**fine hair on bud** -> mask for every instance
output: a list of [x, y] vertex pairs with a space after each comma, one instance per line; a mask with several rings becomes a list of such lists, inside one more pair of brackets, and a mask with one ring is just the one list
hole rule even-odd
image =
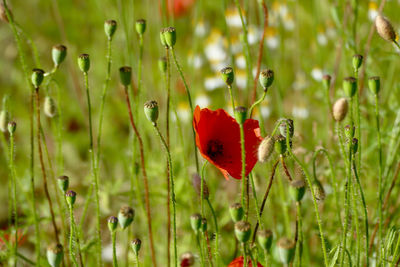
[[164, 40], [166, 45], [171, 48], [173, 48], [176, 42], [176, 29], [173, 27], [167, 27], [162, 30], [162, 35], [164, 36]]
[[118, 220], [121, 227], [123, 229], [127, 228], [132, 222], [133, 222], [135, 213], [134, 209], [128, 206], [122, 206], [118, 214]]
[[279, 129], [282, 136], [286, 138], [287, 138], [287, 126], [289, 129], [289, 138], [291, 139], [293, 137], [294, 133], [294, 123], [292, 119], [282, 119], [280, 123]]
[[333, 118], [336, 120], [334, 121], [341, 122], [346, 117], [348, 110], [348, 102], [346, 98], [340, 98], [334, 103], [332, 111], [333, 115]]
[[267, 70], [263, 70], [260, 72], [259, 79], [261, 85], [265, 91], [271, 86], [274, 80], [274, 72], [270, 69], [265, 69]]
[[244, 210], [241, 204], [239, 203], [234, 203], [230, 205], [229, 210], [230, 214], [232, 219], [235, 223], [241, 221], [243, 219], [244, 215]]
[[382, 38], [388, 41], [390, 41], [392, 42], [396, 40], [396, 34], [394, 30], [392, 25], [388, 19], [381, 15], [377, 15], [375, 19], [375, 24], [377, 32]]
[[268, 136], [266, 136], [262, 141], [259, 146], [258, 149], [258, 161], [262, 163], [263, 163], [267, 162], [271, 155], [274, 150], [274, 144], [275, 142], [274, 137]]
[[245, 242], [249, 241], [251, 234], [251, 226], [249, 222], [244, 221], [240, 221], [235, 224], [235, 234], [238, 241], [242, 243], [247, 243]]
[[144, 111], [146, 116], [148, 120], [154, 124], [157, 122], [159, 114], [158, 105], [157, 101], [153, 100], [151, 100], [144, 103]]
[[280, 239], [279, 240], [277, 244], [279, 257], [283, 264], [287, 265], [293, 260], [296, 245], [294, 241], [290, 239], [284, 237]]
[[243, 125], [245, 122], [247, 118], [247, 108], [242, 106], [239, 106], [235, 108], [234, 112], [235, 118], [238, 124]]

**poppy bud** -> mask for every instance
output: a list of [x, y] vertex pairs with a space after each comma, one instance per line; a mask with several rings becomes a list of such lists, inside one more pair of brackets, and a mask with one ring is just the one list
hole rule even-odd
[[353, 154], [356, 154], [358, 150], [358, 140], [357, 138], [353, 138], [352, 141], [352, 148]]
[[78, 65], [81, 71], [85, 73], [87, 73], [90, 68], [90, 58], [88, 54], [82, 54], [78, 56]]
[[114, 216], [110, 216], [108, 219], [108, 227], [110, 232], [114, 232], [116, 229], [118, 225], [118, 218]]
[[324, 87], [327, 90], [329, 90], [331, 82], [331, 76], [329, 74], [325, 74], [324, 76], [323, 74], [322, 80]]
[[348, 111], [348, 102], [346, 98], [340, 98], [334, 103], [333, 108], [333, 116], [335, 120], [335, 121], [339, 122], [343, 120], [346, 116]]
[[57, 110], [56, 105], [54, 99], [49, 96], [46, 96], [44, 102], [44, 112], [47, 117], [52, 118], [57, 114]]
[[8, 129], [8, 123], [10, 119], [9, 117], [9, 113], [5, 110], [1, 110], [3, 111], [0, 111], [0, 129], [2, 132], [6, 132]]
[[315, 198], [319, 201], [323, 201], [325, 199], [326, 195], [325, 196], [325, 191], [322, 185], [319, 181], [315, 179], [312, 184], [313, 190], [314, 190]]
[[207, 231], [207, 219], [203, 218], [201, 220], [201, 224], [200, 231], [204, 233]]
[[117, 22], [114, 20], [106, 20], [104, 24], [104, 29], [105, 33], [109, 40], [111, 40], [117, 28]]
[[53, 267], [57, 267], [61, 264], [63, 256], [63, 246], [60, 244], [56, 244], [49, 246], [47, 249], [47, 260], [50, 266]]
[[272, 70], [268, 69], [260, 72], [259, 79], [260, 83], [264, 90], [265, 91], [269, 90], [268, 89], [272, 84], [274, 80], [274, 73]]
[[242, 205], [239, 203], [233, 203], [231, 206], [230, 204], [229, 211], [232, 219], [235, 223], [240, 221], [242, 220], [244, 215], [244, 211]]
[[168, 47], [173, 48], [176, 42], [176, 29], [173, 27], [167, 27], [169, 28], [165, 28], [162, 33], [164, 37], [165, 43]]
[[235, 108], [234, 113], [236, 121], [241, 125], [243, 125], [247, 117], [247, 108], [246, 108], [242, 106], [239, 106]]
[[164, 74], [166, 73], [167, 69], [167, 59], [164, 55], [164, 57], [162, 57], [158, 60], [158, 64], [160, 71]]
[[142, 19], [138, 19], [135, 24], [135, 27], [138, 34], [141, 35], [145, 32], [146, 28], [146, 20]]
[[289, 134], [290, 140], [293, 136], [294, 134], [294, 127], [293, 120], [291, 119], [283, 119], [279, 127], [281, 135], [286, 138], [287, 124], [289, 127]]
[[282, 155], [286, 153], [287, 149], [286, 138], [284, 136], [280, 135], [278, 135], [276, 139], [276, 141], [274, 145], [275, 151], [280, 155]]
[[59, 176], [57, 179], [58, 187], [59, 185], [60, 190], [64, 193], [68, 190], [69, 184], [69, 177], [64, 175], [63, 176]]
[[57, 66], [61, 64], [64, 60], [67, 54], [67, 48], [63, 45], [59, 44], [52, 47], [52, 59], [55, 65]]
[[230, 67], [225, 67], [220, 71], [223, 81], [228, 85], [226, 86], [231, 86], [234, 80], [234, 72], [232, 68]]
[[344, 128], [345, 135], [348, 140], [351, 140], [354, 136], [355, 131], [355, 127], [353, 126], [352, 128], [350, 125], [346, 125]]
[[235, 224], [235, 234], [238, 241], [242, 243], [246, 243], [250, 238], [251, 234], [251, 227], [250, 223], [244, 221], [240, 221]]
[[380, 77], [378, 76], [373, 76], [375, 77], [371, 77], [368, 79], [368, 83], [370, 91], [375, 95], [377, 95], [379, 93], [380, 89]]
[[[7, 23], [9, 22], [5, 8], [3, 4], [4, 3], [0, 3], [0, 20], [2, 20], [2, 21]], [[12, 18], [12, 14], [10, 9], [8, 8], [9, 13]]]
[[287, 238], [282, 238], [278, 241], [277, 246], [278, 244], [278, 250], [279, 256], [283, 264], [288, 265], [293, 259], [295, 251], [295, 243], [294, 241]]
[[194, 232], [195, 230], [196, 234], [199, 230], [201, 226], [201, 220], [202, 218], [200, 214], [196, 213], [196, 214], [191, 215], [190, 220], [191, 226]]
[[8, 123], [8, 131], [11, 136], [13, 135], [16, 129], [17, 124], [16, 123], [15, 121], [12, 121]]
[[184, 252], [180, 257], [180, 266], [183, 267], [189, 267], [194, 265], [195, 261], [195, 256], [190, 252]]
[[[201, 178], [196, 172], [192, 177], [192, 182], [193, 186], [195, 189], [198, 195], [200, 196], [201, 188]], [[209, 197], [209, 190], [205, 180], [203, 182], [203, 199], [208, 199]]]
[[158, 104], [156, 101], [152, 100], [151, 101], [147, 101], [144, 105], [144, 111], [146, 116], [148, 120], [154, 124], [157, 122], [158, 116], [159, 115]]
[[41, 84], [43, 82], [44, 76], [44, 71], [41, 69], [35, 68], [32, 73], [31, 78], [32, 83], [35, 88], [38, 88]]
[[71, 190], [70, 190], [66, 192], [66, 195], [65, 193], [67, 203], [71, 206], [73, 206], [76, 200], [76, 192]]
[[166, 29], [167, 28], [163, 28], [162, 30], [161, 28], [160, 35], [160, 40], [162, 45], [166, 48], [168, 48], [167, 44], [165, 39], [164, 32]]
[[264, 163], [268, 160], [272, 153], [274, 149], [274, 145], [275, 141], [273, 137], [267, 136], [261, 141], [261, 142], [258, 148], [258, 158], [259, 162]]
[[139, 252], [141, 247], [141, 243], [142, 243], [140, 239], [138, 238], [134, 239], [131, 243], [131, 247], [135, 255], [138, 255]]
[[120, 81], [122, 85], [127, 86], [129, 86], [131, 83], [131, 77], [132, 71], [131, 67], [126, 66], [122, 66], [124, 67], [119, 68], [120, 77]]
[[378, 34], [384, 39], [388, 41], [392, 41], [392, 42], [396, 40], [396, 34], [389, 20], [382, 16], [383, 15], [377, 15], [375, 19], [375, 24]]
[[303, 179], [298, 179], [290, 182], [289, 193], [294, 201], [298, 202], [301, 201], [305, 193], [305, 183]]
[[352, 60], [353, 68], [356, 70], [358, 70], [361, 66], [363, 62], [363, 56], [358, 54], [354, 55]]
[[343, 88], [346, 95], [350, 98], [354, 96], [357, 90], [357, 80], [353, 77], [346, 77], [343, 82]]
[[127, 206], [123, 206], [120, 210], [118, 214], [118, 220], [120, 225], [122, 229], [124, 229], [130, 225], [133, 222], [134, 218], [135, 212], [131, 207]]
[[271, 230], [260, 230], [257, 235], [257, 239], [259, 244], [263, 250], [268, 251], [270, 250], [272, 244], [273, 234]]

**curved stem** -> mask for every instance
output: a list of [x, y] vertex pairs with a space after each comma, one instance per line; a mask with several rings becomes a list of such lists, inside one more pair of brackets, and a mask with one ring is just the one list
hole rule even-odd
[[219, 262], [219, 231], [217, 217], [214, 209], [209, 199], [210, 198], [206, 198], [207, 202], [213, 217], [215, 228], [215, 254], [217, 265]]
[[265, 99], [267, 92], [268, 91], [264, 89], [263, 94], [257, 101], [253, 103], [249, 110], [250, 118], [252, 117], [252, 113], [254, 108], [258, 105]]

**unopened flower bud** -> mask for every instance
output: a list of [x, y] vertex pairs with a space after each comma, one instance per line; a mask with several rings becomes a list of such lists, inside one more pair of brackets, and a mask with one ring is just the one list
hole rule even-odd
[[250, 238], [251, 234], [251, 227], [250, 223], [244, 221], [240, 221], [235, 224], [235, 234], [238, 241], [242, 243], [246, 243]]
[[80, 69], [82, 72], [87, 73], [90, 68], [90, 58], [88, 54], [80, 54], [78, 57], [78, 65]]
[[63, 248], [61, 244], [56, 244], [49, 246], [47, 249], [47, 260], [50, 266], [53, 267], [57, 267], [61, 264], [63, 256]]
[[363, 62], [363, 56], [359, 54], [355, 54], [357, 55], [354, 55], [352, 60], [353, 68], [356, 70], [358, 70], [361, 66]]
[[322, 201], [324, 200], [326, 196], [325, 191], [322, 185], [319, 181], [315, 179], [312, 184], [313, 192], [314, 190], [315, 197], [318, 201]]
[[373, 76], [375, 77], [371, 77], [368, 79], [368, 83], [370, 91], [375, 95], [377, 95], [379, 93], [380, 89], [380, 77], [378, 76]]
[[69, 177], [64, 175], [62, 176], [60, 176], [57, 178], [57, 182], [59, 187], [61, 191], [65, 194], [65, 193], [68, 189], [69, 185]]
[[247, 118], [247, 108], [242, 106], [239, 106], [235, 108], [234, 112], [235, 118], [236, 120], [239, 125], [243, 125], [245, 122]]
[[273, 137], [267, 136], [261, 141], [261, 142], [258, 148], [258, 161], [262, 163], [268, 162], [267, 161], [271, 155], [274, 149], [274, 145], [275, 141]]
[[138, 19], [135, 24], [135, 27], [138, 34], [140, 35], [144, 34], [144, 33], [146, 29], [146, 20], [142, 19]]
[[265, 91], [271, 86], [274, 80], [274, 72], [271, 70], [269, 69], [265, 69], [267, 70], [263, 70], [260, 72], [259, 79], [261, 85]]
[[324, 87], [327, 90], [329, 90], [331, 82], [331, 76], [329, 74], [325, 74], [324, 76], [323, 74], [322, 80]]
[[66, 57], [67, 53], [67, 49], [66, 46], [59, 44], [52, 47], [52, 58], [54, 65], [58, 66], [59, 65], [63, 62]]
[[225, 67], [220, 71], [223, 81], [229, 86], [231, 86], [234, 80], [234, 72], [232, 68], [230, 67]]
[[44, 74], [45, 72], [41, 69], [35, 68], [32, 73], [31, 78], [32, 83], [35, 88], [38, 88], [41, 84], [42, 83], [44, 78]]
[[377, 15], [375, 19], [375, 24], [377, 31], [378, 34], [384, 39], [392, 42], [396, 40], [396, 34], [393, 28], [393, 27], [388, 19], [381, 15]]
[[164, 74], [166, 73], [167, 69], [167, 59], [164, 55], [164, 57], [162, 57], [158, 60], [158, 64], [160, 71]]
[[104, 24], [104, 30], [107, 37], [111, 40], [117, 28], [117, 22], [114, 20], [106, 20]]
[[353, 77], [346, 77], [343, 82], [343, 88], [346, 95], [350, 98], [354, 96], [357, 90], [357, 80]]
[[279, 256], [283, 264], [287, 265], [292, 262], [293, 258], [294, 258], [295, 248], [295, 243], [294, 241], [287, 238], [281, 238], [278, 242], [277, 244]]
[[131, 243], [131, 247], [135, 255], [138, 255], [141, 248], [141, 243], [142, 243], [140, 239], [138, 238], [134, 239]]
[[124, 67], [119, 68], [120, 77], [120, 81], [123, 86], [129, 86], [131, 83], [131, 79], [132, 71], [131, 67], [127, 66], [122, 66]]
[[301, 201], [305, 193], [305, 189], [306, 189], [305, 185], [306, 185], [303, 179], [298, 179], [290, 182], [289, 193], [293, 200], [297, 202]]
[[351, 140], [354, 136], [355, 132], [355, 127], [353, 126], [352, 128], [350, 125], [346, 125], [344, 128], [345, 135], [347, 139], [347, 140]]
[[9, 113], [5, 110], [1, 110], [0, 113], [0, 130], [3, 132], [7, 132], [8, 130], [8, 124], [10, 120], [9, 115]]
[[285, 154], [287, 150], [287, 146], [286, 139], [284, 136], [280, 135], [279, 134], [276, 138], [274, 146], [276, 152], [280, 155], [281, 155]]
[[191, 226], [193, 230], [193, 231], [198, 232], [200, 230], [201, 226], [201, 220], [202, 218], [200, 214], [196, 213], [196, 214], [191, 215], [190, 220]]
[[340, 98], [334, 103], [333, 108], [333, 116], [335, 120], [335, 121], [340, 122], [346, 117], [348, 110], [348, 102], [346, 98]]
[[66, 195], [65, 193], [67, 203], [71, 206], [73, 206], [76, 200], [76, 192], [71, 190], [70, 190], [66, 192]]
[[164, 28], [162, 33], [164, 37], [165, 43], [168, 47], [173, 48], [176, 42], [176, 29], [173, 27]]
[[120, 225], [122, 229], [124, 229], [130, 225], [133, 222], [134, 218], [135, 212], [131, 207], [127, 206], [123, 206], [120, 210], [118, 214], [118, 220]]
[[52, 118], [57, 114], [57, 109], [56, 104], [53, 98], [49, 96], [46, 96], [44, 102], [44, 112], [47, 117]]
[[293, 137], [294, 133], [294, 124], [292, 119], [283, 119], [281, 123], [280, 124], [279, 129], [282, 136], [286, 138], [287, 126], [288, 124], [289, 131], [289, 135], [290, 139]]
[[358, 150], [358, 140], [357, 138], [353, 138], [352, 141], [352, 148], [353, 154], [356, 154]]
[[190, 252], [184, 252], [180, 257], [180, 266], [183, 267], [189, 267], [194, 265], [195, 261], [195, 256]]
[[257, 239], [260, 246], [263, 250], [268, 251], [270, 250], [272, 244], [273, 234], [271, 230], [260, 230], [257, 235]]
[[233, 203], [231, 206], [230, 204], [229, 211], [232, 219], [235, 223], [240, 221], [242, 220], [244, 215], [244, 211], [242, 205], [239, 203]]
[[148, 120], [154, 124], [156, 123], [159, 115], [158, 104], [156, 101], [152, 100], [150, 101], [145, 102], [144, 107], [144, 111], [146, 116]]
[[17, 125], [15, 121], [12, 121], [8, 123], [8, 131], [10, 135], [13, 135], [16, 129]]
[[162, 46], [165, 46], [163, 47], [168, 48], [165, 38], [164, 34], [165, 28], [164, 28], [160, 30], [160, 39]]
[[114, 232], [117, 228], [118, 224], [118, 218], [114, 216], [110, 216], [108, 219], [108, 227], [110, 232]]

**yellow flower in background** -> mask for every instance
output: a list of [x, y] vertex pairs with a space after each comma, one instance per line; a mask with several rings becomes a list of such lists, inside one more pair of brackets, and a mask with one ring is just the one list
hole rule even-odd
[[368, 17], [370, 21], [375, 21], [376, 16], [379, 14], [378, 9], [378, 4], [374, 1], [370, 1], [368, 5]]
[[266, 35], [265, 40], [267, 47], [271, 49], [275, 49], [279, 46], [280, 42], [278, 35], [277, 29], [273, 27], [268, 27], [266, 31]]

